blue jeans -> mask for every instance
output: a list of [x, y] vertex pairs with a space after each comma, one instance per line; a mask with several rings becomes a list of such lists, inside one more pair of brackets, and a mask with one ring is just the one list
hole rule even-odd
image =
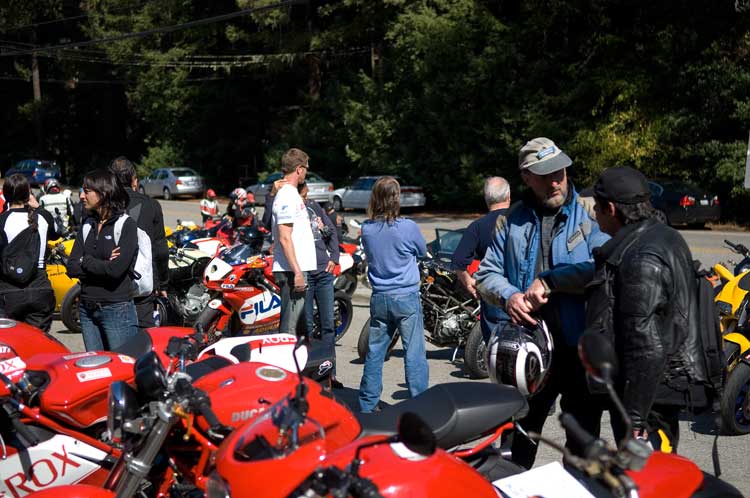
[[317, 302], [317, 307], [320, 323], [321, 339], [328, 347], [330, 357], [334, 363], [333, 374], [336, 374], [335, 349], [334, 300], [334, 274], [323, 271], [311, 272], [307, 274], [307, 278], [308, 288], [306, 293], [304, 310], [305, 314], [308, 335], [311, 335], [314, 329], [314, 310], [313, 301]]
[[408, 294], [387, 294], [379, 293], [371, 295], [370, 306], [371, 319], [370, 324], [369, 346], [360, 386], [359, 397], [360, 410], [365, 413], [372, 412], [378, 404], [382, 390], [382, 371], [388, 346], [397, 329], [400, 333], [405, 353], [405, 376], [410, 395], [413, 397], [428, 389], [429, 369], [426, 358], [422, 307], [419, 292]]
[[[295, 335], [297, 334], [297, 323], [304, 310], [305, 300], [305, 292], [294, 292], [294, 272], [273, 272], [274, 279], [279, 287], [280, 298], [281, 302], [279, 333], [285, 333]], [[303, 272], [304, 279], [307, 284], [308, 272]]]
[[81, 302], [79, 306], [81, 327], [85, 347], [87, 351], [113, 350], [126, 342], [138, 333], [138, 320], [135, 306], [132, 300], [127, 302], [111, 303]]

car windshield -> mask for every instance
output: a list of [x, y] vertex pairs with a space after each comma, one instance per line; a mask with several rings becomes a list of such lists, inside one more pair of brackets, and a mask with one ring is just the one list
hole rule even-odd
[[322, 178], [314, 173], [310, 173], [308, 172], [306, 176], [306, 182], [309, 183], [324, 183], [327, 181]]
[[183, 168], [181, 169], [175, 169], [171, 170], [174, 176], [178, 177], [197, 176], [199, 175], [193, 170], [188, 168]]

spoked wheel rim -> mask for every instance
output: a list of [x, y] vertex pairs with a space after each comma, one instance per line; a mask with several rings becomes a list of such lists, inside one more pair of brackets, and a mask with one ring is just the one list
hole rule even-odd
[[339, 306], [338, 301], [334, 301], [334, 327], [335, 337], [337, 341], [346, 331], [347, 324], [348, 320], [348, 312], [347, 307]]

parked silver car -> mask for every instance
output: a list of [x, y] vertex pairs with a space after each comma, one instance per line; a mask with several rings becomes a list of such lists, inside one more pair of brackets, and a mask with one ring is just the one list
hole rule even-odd
[[205, 190], [205, 182], [203, 178], [191, 168], [179, 167], [173, 168], [163, 168], [153, 171], [149, 176], [144, 179], [140, 180], [139, 191], [144, 194], [154, 197], [162, 196], [166, 201], [178, 195], [188, 195], [200, 197]]
[[[382, 176], [365, 176], [359, 178], [349, 187], [338, 189], [333, 192], [332, 200], [334, 207], [337, 211], [344, 209], [367, 209], [374, 184]], [[422, 187], [404, 185], [401, 179], [397, 178], [401, 186], [401, 190], [400, 203], [401, 207], [421, 207], [425, 205], [426, 199]]]
[[[331, 195], [334, 190], [333, 184], [313, 172], [308, 171], [306, 177], [306, 183], [308, 187], [308, 198], [321, 203], [331, 201]], [[265, 205], [265, 197], [272, 187], [274, 182], [282, 178], [282, 172], [276, 172], [269, 175], [260, 182], [256, 184], [246, 187], [246, 190], [254, 195], [256, 204], [261, 205]]]

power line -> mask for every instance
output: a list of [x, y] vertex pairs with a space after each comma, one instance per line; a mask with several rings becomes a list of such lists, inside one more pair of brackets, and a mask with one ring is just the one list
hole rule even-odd
[[235, 12], [187, 22], [175, 25], [151, 29], [138, 32], [127, 33], [120, 35], [92, 40], [55, 45], [47, 47], [24, 50], [0, 54], [2, 57], [28, 55], [35, 53], [43, 53], [65, 49], [94, 45], [107, 42], [111, 42], [134, 38], [139, 38], [155, 34], [172, 32], [193, 27], [224, 21], [250, 14], [309, 2], [309, 0], [286, 0], [277, 3], [264, 6], [247, 9]]
[[[5, 32], [7, 33], [31, 28], [44, 25], [66, 22], [72, 20], [81, 19], [91, 17], [92, 14], [83, 14], [46, 21], [43, 21], [26, 25], [19, 26], [2, 29], [0, 29], [0, 32]], [[148, 2], [143, 2], [136, 5], [111, 9], [111, 12], [116, 12], [124, 10], [129, 10], [139, 8], [146, 4]]]

